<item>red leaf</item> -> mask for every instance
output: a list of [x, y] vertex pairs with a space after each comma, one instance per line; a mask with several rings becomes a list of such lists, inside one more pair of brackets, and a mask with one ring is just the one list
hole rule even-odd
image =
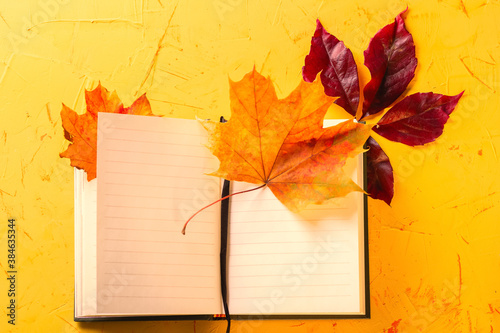
[[377, 142], [371, 137], [369, 137], [366, 143], [366, 147], [370, 149], [366, 152], [367, 162], [367, 193], [373, 198], [383, 200], [390, 206], [394, 193], [394, 183], [393, 170], [388, 157]]
[[328, 33], [317, 19], [317, 27], [311, 42], [310, 54], [305, 57], [305, 65], [303, 68], [303, 77], [306, 82], [313, 82], [320, 71], [322, 72], [320, 76], [326, 95], [334, 97], [340, 97], [334, 102], [343, 108], [349, 113], [355, 117], [359, 102], [359, 83], [356, 63], [351, 52], [345, 45], [334, 36]]
[[381, 29], [371, 40], [367, 50], [364, 52], [365, 60], [365, 64], [371, 72], [371, 79], [364, 89], [363, 117], [377, 113], [390, 105], [403, 93], [414, 76], [417, 64], [417, 60], [415, 56], [415, 47], [412, 36], [406, 29], [401, 15], [405, 12], [401, 12], [395, 19], [394, 23], [388, 25]]
[[373, 128], [375, 132], [392, 141], [400, 142], [411, 146], [422, 145], [433, 141], [442, 134], [444, 126], [463, 93], [463, 92], [455, 96], [449, 96], [431, 93], [417, 93], [406, 97], [389, 110], [381, 119], [376, 127]]

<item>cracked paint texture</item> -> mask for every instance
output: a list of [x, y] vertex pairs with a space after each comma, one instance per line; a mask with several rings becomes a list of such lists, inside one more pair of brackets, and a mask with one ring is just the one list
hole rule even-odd
[[[17, 326], [6, 324], [7, 280], [0, 278], [0, 332], [225, 332], [226, 322], [191, 322], [74, 323], [73, 318], [73, 171], [68, 162], [57, 155], [67, 147], [59, 115], [62, 103], [81, 113], [84, 109], [84, 90], [94, 88], [100, 82], [111, 91], [115, 89], [126, 106], [146, 92], [155, 114], [184, 118], [229, 116], [228, 77], [237, 81], [253, 67], [275, 81], [277, 93], [282, 99], [301, 81], [301, 70], [318, 17], [326, 28], [351, 49], [358, 64], [363, 63], [363, 53], [371, 37], [407, 6], [406, 24], [415, 41], [419, 64], [408, 93], [431, 91], [450, 95], [466, 90], [445, 128], [444, 133], [435, 143], [413, 148], [391, 142], [374, 135], [391, 159], [395, 175], [395, 195], [391, 208], [379, 201], [369, 200], [370, 279], [372, 318], [361, 320], [299, 320], [236, 322], [232, 325], [235, 332], [485, 332], [500, 332], [500, 111], [500, 3], [496, 0], [325, 1], [313, 0], [190, 0], [178, 1], [156, 0], [93, 1], [71, 0], [21, 0], [0, 3], [0, 155], [0, 269], [6, 273], [6, 230], [9, 217], [17, 220], [18, 299]], [[364, 84], [370, 79], [368, 70], [359, 64], [360, 80]], [[334, 104], [330, 112], [332, 116], [341, 114]]]

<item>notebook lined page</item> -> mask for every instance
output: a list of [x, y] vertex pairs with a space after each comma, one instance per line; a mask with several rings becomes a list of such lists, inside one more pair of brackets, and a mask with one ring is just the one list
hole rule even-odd
[[[364, 312], [363, 230], [363, 198], [361, 193], [350, 193], [346, 198], [340, 198], [329, 204], [311, 205], [299, 214], [292, 213], [276, 199], [268, 187], [232, 197], [230, 212], [230, 244], [228, 272], [230, 313], [235, 314], [347, 314]], [[358, 184], [362, 183], [361, 165], [361, 158], [352, 161], [351, 169], [359, 165], [358, 169], [353, 171], [353, 178]], [[234, 181], [232, 193], [256, 186]]]
[[217, 161], [202, 144], [206, 139], [206, 132], [197, 121], [178, 119], [99, 113], [98, 152], [97, 261], [97, 309], [100, 314], [204, 314], [221, 313], [219, 265], [220, 235], [220, 207], [215, 205], [199, 214], [190, 224], [185, 235], [181, 234], [183, 224], [195, 211], [220, 197], [220, 183], [218, 179], [204, 174], [217, 168]]

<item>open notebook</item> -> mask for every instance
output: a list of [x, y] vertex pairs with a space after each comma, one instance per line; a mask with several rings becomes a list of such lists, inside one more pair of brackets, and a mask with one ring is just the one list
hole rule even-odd
[[[221, 180], [205, 174], [217, 169], [218, 162], [204, 145], [207, 133], [197, 121], [191, 120], [99, 113], [97, 179], [87, 182], [83, 171], [75, 170], [75, 321], [139, 317], [145, 319], [208, 319], [218, 317], [224, 313], [221, 295], [220, 259], [220, 205], [212, 205], [190, 222], [185, 236], [180, 233], [184, 223], [197, 209], [220, 198]], [[312, 205], [300, 214], [292, 213], [278, 201], [266, 188], [232, 197], [230, 205], [227, 266], [228, 304], [232, 318], [276, 318], [369, 317], [366, 229], [366, 203], [363, 193], [352, 193], [327, 205]], [[363, 163], [361, 155], [349, 167], [357, 184], [363, 184]], [[232, 192], [256, 186], [249, 184], [232, 182]]]

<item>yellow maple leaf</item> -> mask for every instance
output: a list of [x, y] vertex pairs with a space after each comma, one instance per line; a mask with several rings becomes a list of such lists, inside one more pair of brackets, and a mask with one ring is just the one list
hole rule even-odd
[[226, 124], [210, 121], [202, 122], [209, 133], [209, 148], [220, 161], [220, 167], [213, 175], [234, 181], [242, 181], [267, 186], [281, 202], [291, 210], [297, 212], [312, 203], [319, 204], [329, 199], [344, 196], [349, 192], [363, 190], [342, 171], [347, 159], [355, 156], [363, 151], [362, 146], [369, 136], [371, 126], [356, 122], [354, 119], [345, 121], [336, 126], [323, 128], [323, 119], [333, 99], [325, 95], [321, 83], [309, 83], [303, 82], [285, 99], [278, 99], [271, 81], [254, 70], [238, 82], [230, 82], [231, 118]]

